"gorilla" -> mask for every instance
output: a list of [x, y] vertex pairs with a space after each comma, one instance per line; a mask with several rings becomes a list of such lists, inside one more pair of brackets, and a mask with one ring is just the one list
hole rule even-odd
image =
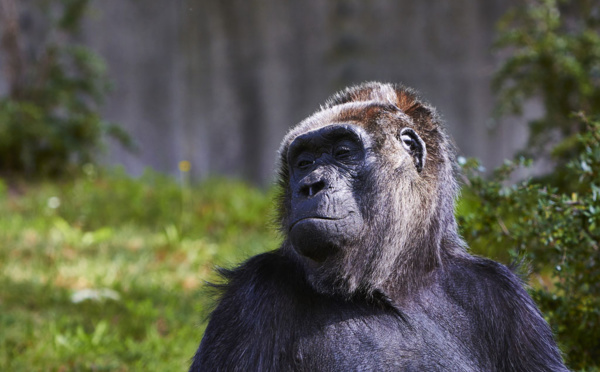
[[567, 371], [550, 329], [518, 277], [508, 268], [491, 260], [470, 255], [459, 234], [454, 216], [454, 202], [458, 192], [453, 146], [434, 109], [419, 98], [414, 91], [399, 85], [366, 83], [335, 94], [317, 112], [300, 123], [285, 136], [279, 150], [279, 187], [278, 221], [284, 239], [279, 249], [252, 257], [234, 270], [223, 270], [224, 283], [217, 286], [221, 293], [189, 371]]

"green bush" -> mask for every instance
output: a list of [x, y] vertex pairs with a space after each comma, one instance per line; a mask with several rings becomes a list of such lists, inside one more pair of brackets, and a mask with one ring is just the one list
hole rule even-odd
[[[87, 6], [87, 0], [54, 1], [37, 2], [47, 15], [59, 10], [57, 18], [49, 20], [47, 35], [51, 35], [36, 51], [34, 59], [26, 58], [20, 51], [19, 45], [4, 51], [13, 61], [20, 61], [20, 76], [9, 76], [11, 95], [0, 98], [0, 173], [33, 176], [57, 176], [94, 161], [106, 136], [111, 136], [130, 146], [129, 137], [118, 127], [99, 118], [99, 107], [109, 87], [105, 66], [101, 59], [86, 48], [63, 42], [77, 32], [78, 26]], [[12, 37], [15, 44], [19, 41], [18, 28], [11, 31], [7, 29], [4, 36], [6, 40]]]
[[475, 252], [487, 254], [509, 247], [511, 258], [524, 258], [531, 263], [533, 271], [532, 294], [547, 319], [557, 334], [557, 338], [571, 368], [595, 370], [600, 367], [600, 171], [600, 122], [581, 119], [586, 131], [577, 137], [577, 143], [583, 150], [561, 170], [574, 186], [570, 191], [563, 191], [535, 180], [529, 180], [507, 186], [507, 178], [518, 164], [508, 162], [489, 179], [483, 178], [476, 162], [471, 161], [464, 165], [467, 176], [467, 187], [459, 208], [459, 217], [463, 235]]
[[[525, 104], [531, 99], [537, 99], [543, 106], [543, 115], [529, 123], [530, 135], [525, 154], [535, 157], [549, 157], [549, 151], [555, 150], [554, 159], [563, 162], [574, 154], [569, 150], [573, 145], [575, 136], [586, 128], [581, 121], [574, 117], [572, 113], [582, 111], [591, 116], [600, 115], [600, 2], [583, 0], [527, 0], [507, 13], [499, 22], [499, 36], [495, 46], [509, 56], [496, 73], [493, 85], [499, 97], [498, 114], [521, 113]], [[554, 147], [562, 142], [559, 148]]]
[[[515, 161], [508, 161], [491, 175], [484, 177], [477, 162], [472, 159], [464, 162], [466, 188], [457, 209], [463, 235], [475, 253], [487, 255], [505, 262], [523, 260], [531, 266], [532, 273], [530, 277], [531, 293], [554, 330], [568, 365], [575, 370], [598, 371], [600, 367], [600, 174], [600, 58], [600, 3], [584, 0], [567, 1], [553, 0], [528, 0], [509, 12], [500, 23], [500, 34], [497, 45], [509, 55], [495, 76], [494, 87], [499, 95], [498, 114], [521, 113], [527, 100], [536, 99], [542, 103], [543, 115], [530, 123], [529, 143]], [[533, 163], [521, 155], [551, 160], [552, 169], [545, 174], [525, 181], [515, 182], [514, 169]]]

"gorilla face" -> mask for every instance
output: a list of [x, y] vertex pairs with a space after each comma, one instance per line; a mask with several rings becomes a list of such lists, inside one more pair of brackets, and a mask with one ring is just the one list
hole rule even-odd
[[280, 148], [281, 202], [279, 213], [282, 231], [286, 237], [285, 250], [303, 264], [307, 280], [315, 290], [321, 293], [351, 296], [357, 293], [372, 293], [396, 275], [401, 276], [417, 269], [425, 272], [437, 264], [437, 234], [423, 234], [423, 228], [435, 229], [431, 223], [437, 207], [434, 171], [438, 169], [435, 162], [425, 164], [429, 155], [435, 161], [436, 148], [428, 155], [428, 147], [417, 129], [431, 141], [436, 132], [419, 127], [422, 112], [414, 110], [410, 99], [399, 100], [402, 107], [409, 106], [404, 112], [399, 106], [372, 101], [362, 102], [341, 102], [325, 108], [304, 120], [285, 137]]
[[317, 262], [322, 262], [343, 248], [350, 245], [359, 238], [365, 223], [360, 208], [357, 191], [368, 169], [369, 158], [373, 156], [370, 147], [370, 138], [362, 128], [349, 124], [333, 124], [302, 134], [295, 138], [288, 148], [287, 159], [290, 171], [291, 211], [288, 225], [288, 233], [294, 248], [299, 254]]

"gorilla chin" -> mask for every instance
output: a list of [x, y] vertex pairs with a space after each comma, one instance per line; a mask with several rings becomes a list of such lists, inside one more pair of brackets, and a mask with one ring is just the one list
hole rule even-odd
[[348, 224], [351, 217], [347, 216], [342, 218], [322, 217], [313, 217], [303, 218], [293, 223], [290, 229], [290, 239], [296, 252], [303, 256], [319, 263], [323, 262], [330, 256], [339, 251], [341, 247], [345, 246], [349, 236], [352, 234], [352, 229], [353, 223]]

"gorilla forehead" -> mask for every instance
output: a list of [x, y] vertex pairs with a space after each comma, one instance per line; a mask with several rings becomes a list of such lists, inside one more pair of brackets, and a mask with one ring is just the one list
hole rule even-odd
[[360, 101], [358, 102], [349, 102], [329, 107], [326, 107], [306, 119], [290, 130], [290, 132], [284, 137], [279, 150], [279, 156], [285, 158], [289, 145], [300, 135], [320, 129], [333, 124], [352, 124], [369, 134], [364, 138], [372, 138], [378, 148], [386, 138], [397, 135], [397, 130], [404, 126], [414, 127], [412, 119], [392, 103], [377, 101]]

